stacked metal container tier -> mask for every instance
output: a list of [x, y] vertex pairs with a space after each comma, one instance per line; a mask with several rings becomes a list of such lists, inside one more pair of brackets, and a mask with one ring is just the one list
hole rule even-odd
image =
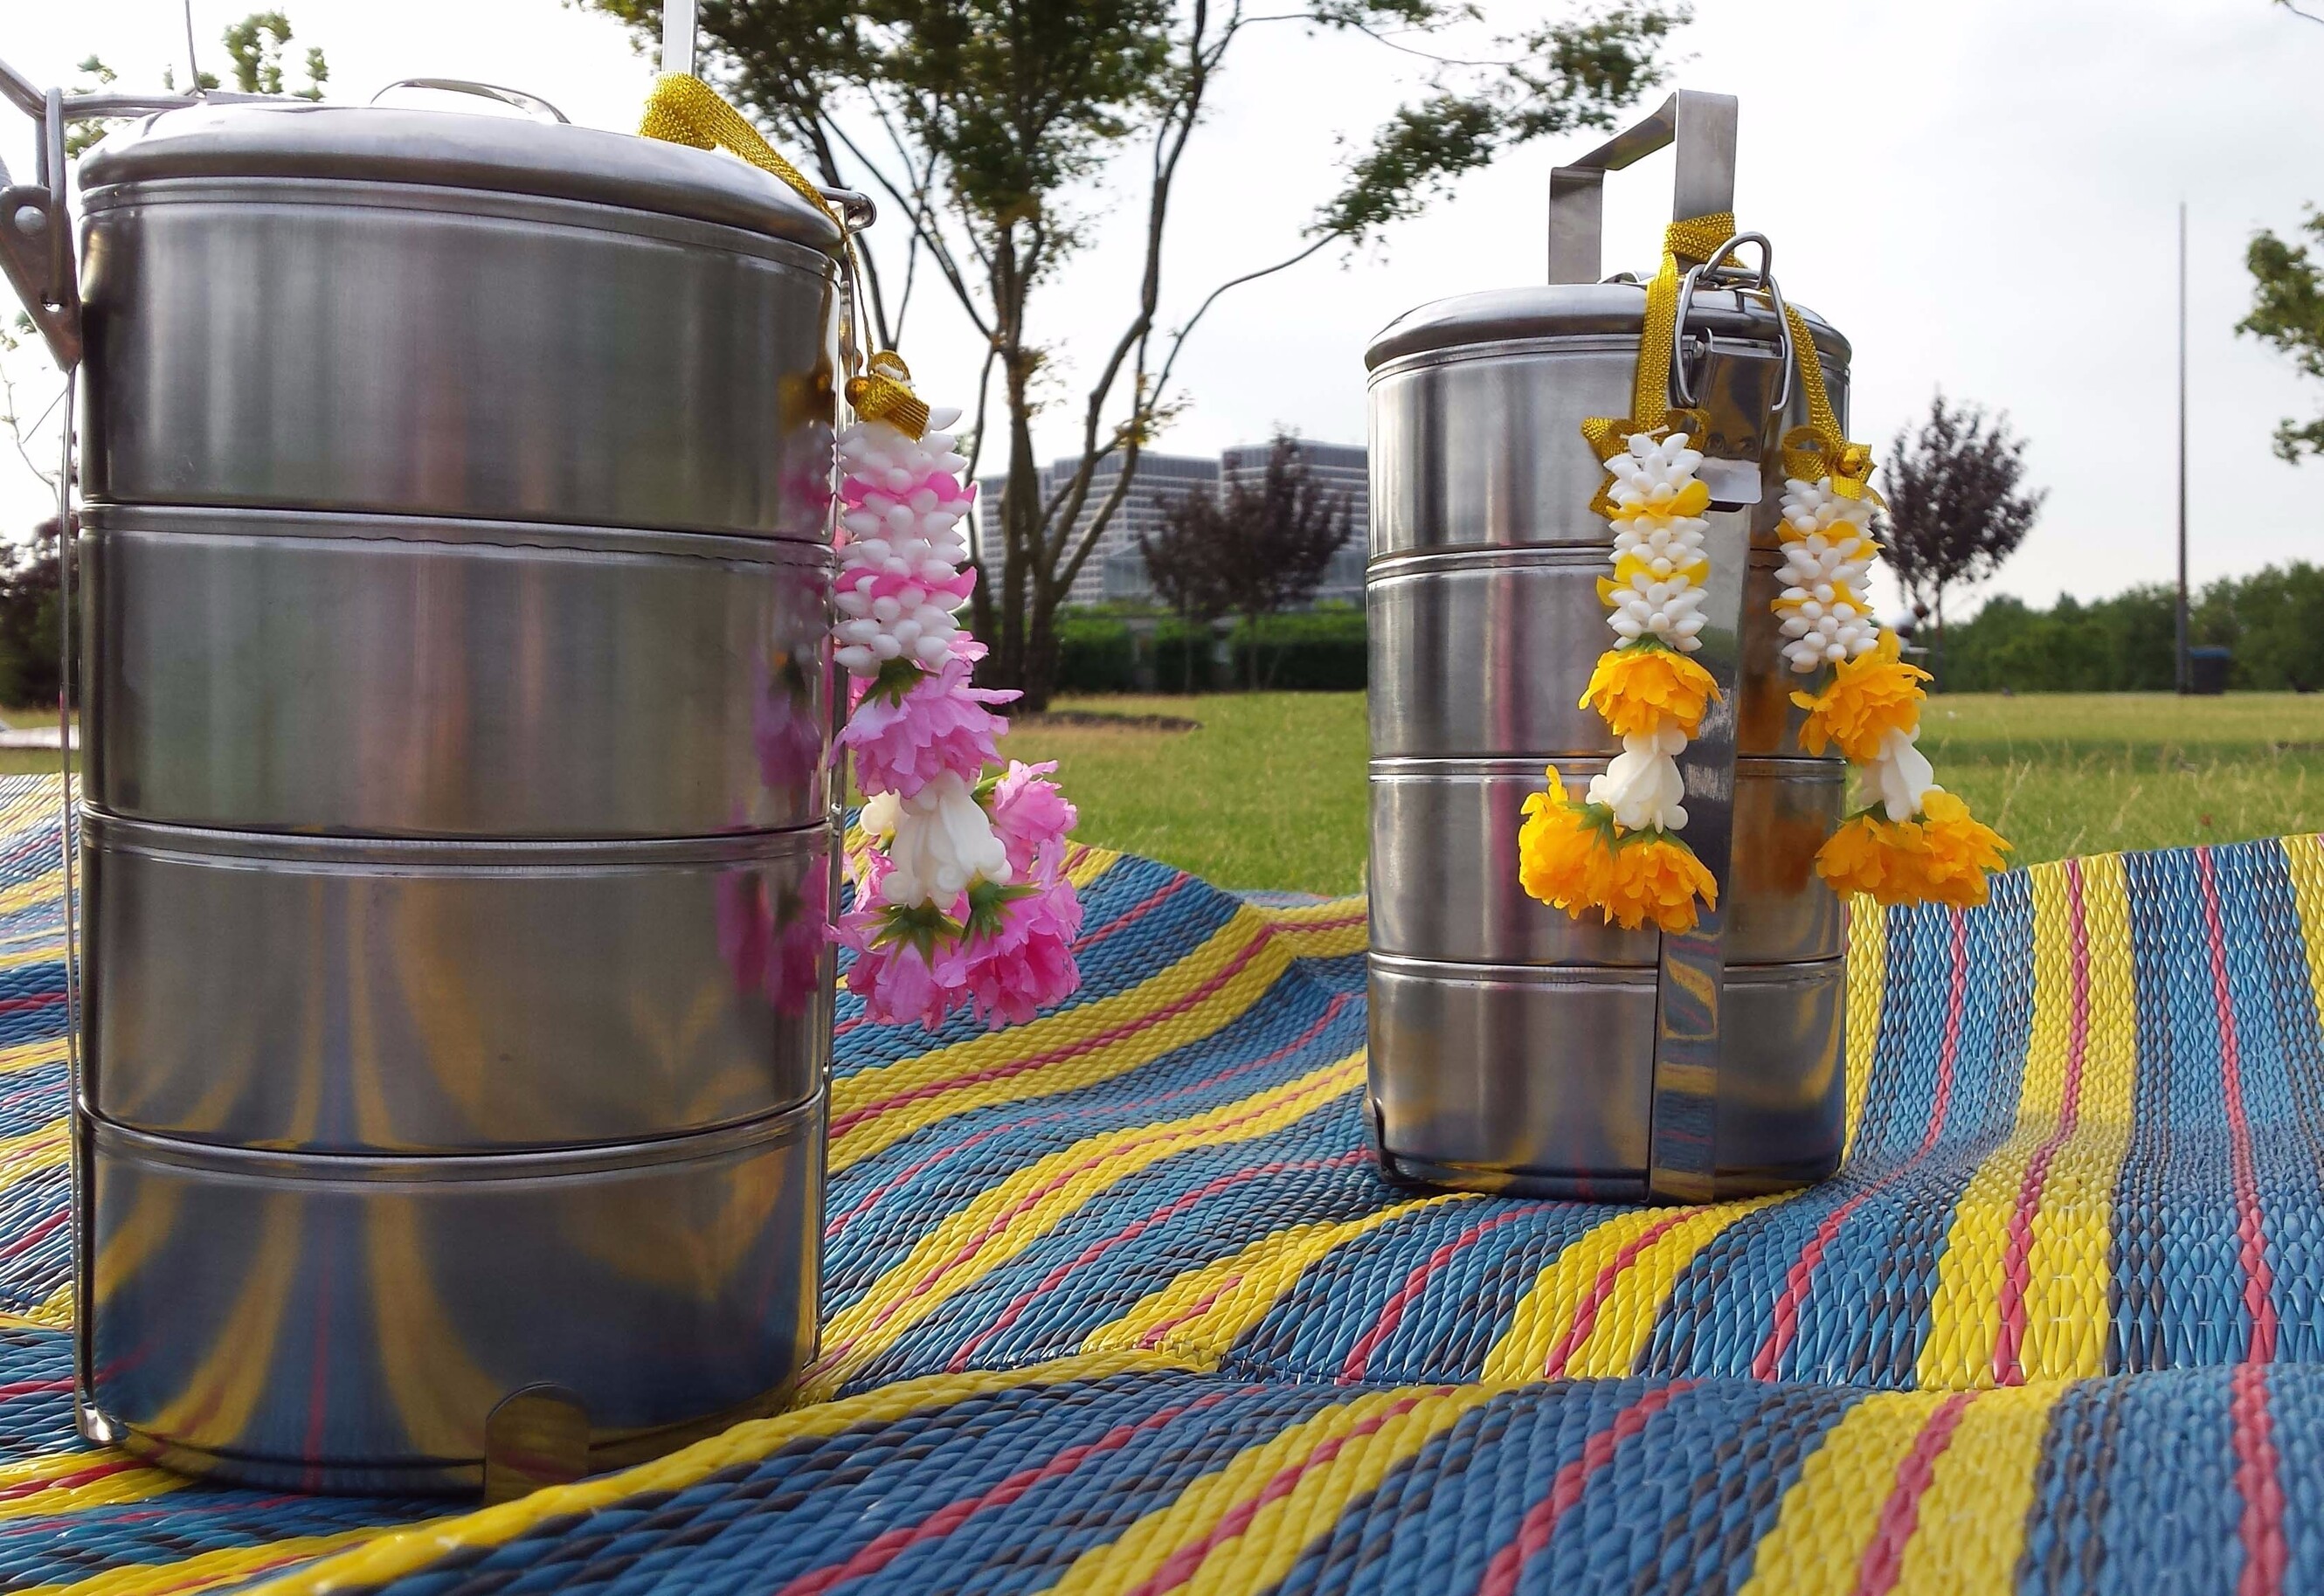
[[[1578, 706], [1596, 657], [1613, 641], [1595, 584], [1609, 572], [1610, 528], [1591, 506], [1603, 471], [1580, 430], [1585, 418], [1628, 415], [1646, 294], [1634, 282], [1566, 283], [1467, 296], [1419, 308], [1386, 328], [1369, 349], [1372, 521], [1367, 586], [1370, 657], [1370, 1076], [1373, 1127], [1387, 1169], [1416, 1182], [1613, 1200], [1653, 1195], [1660, 935], [1572, 918], [1527, 896], [1517, 881], [1522, 806], [1552, 762], [1577, 791], [1621, 748], [1595, 713]], [[1843, 810], [1843, 765], [1803, 756], [1774, 614], [1781, 470], [1760, 471], [1772, 440], [1806, 418], [1800, 383], [1786, 383], [1780, 318], [1751, 295], [1702, 291], [1689, 307], [1690, 372], [1725, 489], [1750, 526], [1741, 597], [1740, 690], [1713, 716], [1734, 739], [1731, 872], [1724, 918], [1714, 1127], [1719, 1195], [1776, 1189], [1830, 1174], [1840, 1152], [1844, 913], [1812, 863]], [[1809, 318], [1828, 386], [1843, 405], [1849, 349], [1836, 331]]]
[[824, 927], [833, 890], [829, 503], [840, 229], [772, 179], [724, 155], [521, 118], [274, 104], [176, 110], [115, 134], [81, 163], [87, 361], [82, 558], [88, 584], [85, 1050], [77, 1112], [83, 1429], [180, 1467], [312, 1490], [473, 1487], [504, 1418], [567, 1430], [597, 1466], [656, 1451], [778, 1402], [814, 1346], [832, 976]]

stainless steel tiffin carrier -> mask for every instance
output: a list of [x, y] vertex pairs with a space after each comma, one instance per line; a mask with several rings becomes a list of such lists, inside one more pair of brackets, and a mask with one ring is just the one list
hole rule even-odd
[[1671, 338], [1671, 403], [1700, 412], [1711, 506], [1706, 630], [1699, 655], [1725, 694], [1683, 755], [1687, 841], [1720, 883], [1718, 907], [1683, 936], [1575, 919], [1526, 895], [1517, 874], [1522, 807], [1551, 763], [1578, 790], [1620, 749], [1595, 713], [1578, 705], [1609, 633], [1596, 583], [1609, 572], [1609, 526], [1591, 506], [1603, 470], [1581, 429], [1585, 419], [1629, 415], [1648, 295], [1633, 277], [1598, 281], [1602, 177], [1675, 142], [1677, 220], [1733, 209], [1736, 101], [1681, 92], [1650, 119], [1552, 178], [1549, 285], [1470, 295], [1423, 306], [1388, 326], [1369, 348], [1372, 539], [1367, 584], [1370, 658], [1370, 1112], [1382, 1167], [1398, 1179], [1475, 1189], [1607, 1199], [1704, 1200], [1806, 1184], [1837, 1167], [1842, 1136], [1843, 909], [1812, 865], [1843, 810], [1843, 764], [1802, 754], [1775, 614], [1783, 435], [1808, 419], [1794, 360], [1818, 360], [1835, 403], [1845, 406], [1849, 345], [1812, 315], [1812, 349], [1794, 350], [1763, 238], [1733, 239], [1685, 277]]

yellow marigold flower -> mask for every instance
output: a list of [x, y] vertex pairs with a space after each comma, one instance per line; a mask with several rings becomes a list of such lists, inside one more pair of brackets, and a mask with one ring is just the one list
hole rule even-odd
[[1982, 905], [1988, 896], [1988, 872], [2003, 868], [2007, 844], [1991, 829], [1973, 818], [1962, 799], [1938, 789], [1926, 793], [1922, 812], [1909, 821], [1890, 823], [1875, 809], [1850, 818], [1832, 835], [1817, 854], [1817, 872], [1838, 893], [1867, 893], [1884, 905], [1936, 901], [1962, 909]]
[[1599, 909], [1607, 921], [1634, 930], [1650, 919], [1667, 932], [1685, 932], [1697, 924], [1696, 897], [1716, 905], [1717, 881], [1682, 840], [1665, 832], [1623, 832], [1604, 807], [1574, 801], [1553, 766], [1547, 770], [1548, 791], [1527, 797], [1519, 840], [1521, 884], [1531, 896], [1579, 919], [1587, 909]]
[[1613, 850], [1613, 877], [1604, 907], [1607, 918], [1628, 929], [1637, 929], [1646, 919], [1652, 919], [1663, 931], [1676, 934], [1692, 930], [1698, 922], [1697, 898], [1715, 908], [1718, 887], [1714, 877], [1683, 842], [1665, 832], [1625, 836]]
[[1603, 907], [1612, 877], [1613, 853], [1609, 820], [1600, 821], [1570, 798], [1554, 766], [1547, 769], [1548, 791], [1526, 798], [1519, 839], [1521, 885], [1529, 895], [1577, 918], [1588, 909]]
[[1673, 724], [1691, 738], [1696, 733], [1709, 704], [1721, 698], [1713, 678], [1704, 667], [1677, 650], [1653, 645], [1631, 644], [1607, 650], [1600, 656], [1579, 706], [1596, 709], [1617, 737], [1649, 734]]
[[1926, 851], [1922, 866], [1924, 899], [1966, 908], [1983, 904], [1987, 899], [1988, 872], [2005, 868], [2004, 854], [2010, 845], [1991, 828], [1975, 819], [1961, 798], [1938, 789], [1925, 794], [1919, 820]]
[[1929, 673], [1901, 660], [1897, 634], [1885, 630], [1874, 650], [1836, 666], [1831, 682], [1819, 694], [1793, 693], [1793, 702], [1810, 713], [1800, 733], [1801, 744], [1812, 754], [1821, 754], [1828, 743], [1836, 743], [1849, 761], [1864, 764], [1877, 756], [1883, 738], [1892, 730], [1911, 731], [1917, 725], [1923, 695], [1919, 683], [1930, 679]]

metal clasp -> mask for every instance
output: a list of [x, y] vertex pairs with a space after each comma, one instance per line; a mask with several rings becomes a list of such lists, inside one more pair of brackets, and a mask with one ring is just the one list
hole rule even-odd
[[[1716, 334], [1707, 328], [1697, 332], [1690, 347], [1688, 320], [1695, 292], [1706, 282], [1714, 290], [1757, 297], [1772, 308], [1778, 325], [1782, 383], [1768, 412], [1778, 415], [1788, 406], [1793, 378], [1794, 340], [1786, 305], [1772, 273], [1772, 244], [1764, 235], [1753, 232], [1735, 235], [1722, 244], [1709, 261], [1690, 269], [1682, 279], [1674, 323], [1670, 387], [1681, 407], [1692, 408], [1699, 403], [1697, 382], [1717, 348]], [[1738, 249], [1755, 244], [1761, 253], [1757, 271], [1732, 263]]]

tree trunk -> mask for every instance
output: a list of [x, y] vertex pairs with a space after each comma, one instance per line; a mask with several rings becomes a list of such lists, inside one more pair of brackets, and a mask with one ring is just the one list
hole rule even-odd
[[1056, 690], [1058, 663], [1058, 649], [1055, 628], [1055, 616], [1057, 596], [1037, 580], [1022, 652], [1022, 674], [1016, 684], [1023, 694], [1018, 707], [1029, 712], [1046, 711]]
[[1940, 693], [1944, 689], [1943, 670], [1944, 619], [1943, 602], [1943, 589], [1941, 586], [1936, 589], [1933, 606], [1936, 627], [1936, 635], [1931, 660], [1932, 687]]
[[1029, 424], [1029, 364], [1019, 356], [1007, 359], [1005, 378], [1010, 412], [1009, 466], [1002, 519], [1005, 530], [999, 594], [992, 607], [997, 610], [997, 628], [985, 640], [991, 650], [985, 673], [995, 687], [1025, 687], [1028, 660], [1026, 600], [1033, 572], [1032, 552], [1038, 538], [1042, 494]]

